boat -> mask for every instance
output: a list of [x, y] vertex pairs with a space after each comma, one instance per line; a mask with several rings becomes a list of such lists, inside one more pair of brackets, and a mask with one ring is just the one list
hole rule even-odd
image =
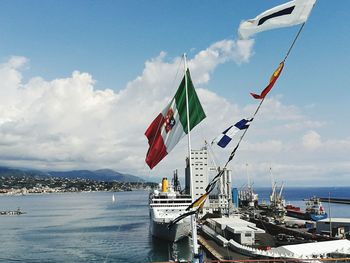
[[22, 211], [21, 210], [18, 206], [17, 210], [10, 210], [4, 211], [0, 211], [0, 215], [21, 215], [26, 213]]
[[112, 198], [112, 202], [115, 203], [116, 201], [115, 195], [113, 193]]
[[300, 207], [297, 207], [291, 204], [287, 204], [285, 208], [286, 208], [287, 214], [287, 216], [295, 217], [296, 218], [303, 219], [307, 220], [305, 211], [302, 211]]
[[183, 219], [170, 228], [167, 227], [173, 220], [185, 212], [186, 208], [191, 204], [192, 200], [191, 195], [182, 194], [179, 188], [179, 182], [177, 177], [177, 173], [174, 173], [173, 185], [169, 185], [167, 178], [163, 178], [159, 187], [151, 192], [149, 196], [150, 222], [150, 229], [151, 233], [154, 237], [172, 242], [176, 242], [190, 234], [191, 230], [191, 223], [189, 217]]
[[313, 196], [313, 197], [306, 201], [306, 212], [310, 217], [310, 219], [314, 221], [318, 221], [324, 219], [325, 219], [329, 216], [328, 215], [325, 211], [320, 199], [315, 196]]
[[317, 221], [328, 218], [328, 214], [325, 211], [320, 199], [315, 196], [314, 196], [309, 199], [306, 200], [306, 207], [305, 211], [301, 210], [300, 207], [296, 207], [290, 204], [286, 206], [287, 214], [288, 216], [295, 217], [300, 219]]

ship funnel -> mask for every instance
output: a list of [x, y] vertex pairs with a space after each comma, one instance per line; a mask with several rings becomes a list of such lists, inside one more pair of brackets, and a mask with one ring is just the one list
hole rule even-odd
[[162, 181], [162, 192], [167, 192], [168, 190], [168, 182], [167, 178], [163, 178]]

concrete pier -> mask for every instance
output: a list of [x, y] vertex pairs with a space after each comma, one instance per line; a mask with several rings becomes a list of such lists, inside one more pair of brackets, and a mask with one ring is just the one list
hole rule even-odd
[[220, 260], [220, 261], [237, 259], [240, 260], [245, 260], [249, 259], [249, 257], [235, 252], [230, 249], [229, 249], [218, 244], [213, 240], [209, 237], [205, 235], [205, 233], [200, 232], [198, 235], [198, 241], [200, 245], [201, 245], [203, 249], [209, 257], [215, 260]]
[[335, 203], [342, 204], [346, 204], [350, 205], [350, 199], [333, 198], [325, 198], [321, 197], [320, 200], [322, 202], [327, 203], [325, 202]]

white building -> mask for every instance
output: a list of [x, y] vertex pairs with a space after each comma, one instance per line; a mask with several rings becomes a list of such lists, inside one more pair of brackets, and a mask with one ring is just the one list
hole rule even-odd
[[[223, 173], [217, 183], [217, 191], [214, 190], [210, 197], [205, 201], [203, 209], [204, 214], [207, 212], [218, 212], [223, 215], [228, 215], [232, 213], [234, 209], [232, 202], [231, 181], [231, 170], [227, 169], [224, 169]], [[207, 148], [205, 146], [200, 150], [191, 150], [192, 181], [194, 184], [194, 198], [196, 199], [207, 192], [205, 190], [208, 185], [209, 181], [209, 171], [215, 171], [215, 176], [219, 172], [216, 167], [209, 167], [208, 152]], [[188, 160], [187, 161], [185, 175], [185, 190], [186, 194], [191, 194], [191, 186], [190, 175], [189, 171]]]
[[255, 234], [260, 233], [265, 233], [265, 231], [259, 228], [257, 228], [255, 224], [241, 219], [235, 216], [236, 217], [220, 218], [211, 218], [206, 220], [208, 226], [218, 234], [225, 237], [228, 240], [232, 239], [237, 242], [243, 245], [253, 245], [255, 242]]
[[231, 187], [231, 170], [225, 169], [224, 168], [223, 174], [220, 178], [217, 185], [218, 189], [218, 198], [219, 206], [221, 214], [229, 215], [229, 214], [233, 212], [232, 196]]
[[[210, 195], [210, 206], [214, 212], [218, 212], [219, 214], [228, 216], [229, 215], [233, 213], [235, 208], [234, 207], [232, 202], [231, 181], [231, 170], [227, 169], [224, 169], [222, 174], [217, 182], [217, 188], [215, 193]], [[218, 167], [219, 171], [218, 172], [215, 168], [216, 173], [215, 175], [219, 172], [223, 171], [219, 168]]]
[[[201, 195], [205, 193], [205, 190], [208, 184], [208, 151], [206, 147], [205, 147], [200, 150], [191, 150], [191, 155], [192, 177], [192, 181], [194, 184], [194, 198], [196, 199], [200, 197]], [[187, 161], [186, 168], [186, 182], [185, 188], [187, 194], [190, 194], [191, 185], [189, 169], [188, 163]], [[204, 204], [204, 208], [209, 206], [208, 198]]]

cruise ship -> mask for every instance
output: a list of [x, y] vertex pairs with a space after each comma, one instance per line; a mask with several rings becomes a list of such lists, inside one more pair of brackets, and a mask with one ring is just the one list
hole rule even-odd
[[170, 222], [185, 212], [186, 208], [191, 204], [192, 200], [190, 195], [181, 194], [178, 183], [177, 175], [174, 174], [173, 185], [169, 185], [167, 178], [163, 178], [162, 182], [159, 188], [150, 193], [149, 199], [150, 219], [150, 228], [151, 234], [155, 237], [169, 241], [175, 242], [189, 235], [191, 230], [190, 219], [189, 217], [183, 219], [174, 225], [169, 230], [168, 226]]

